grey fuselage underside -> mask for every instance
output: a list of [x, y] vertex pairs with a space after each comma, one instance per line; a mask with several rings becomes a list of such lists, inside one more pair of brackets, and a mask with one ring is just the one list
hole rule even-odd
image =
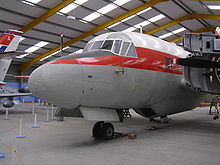
[[[39, 74], [36, 76], [31, 76], [36, 78], [37, 85], [32, 85], [30, 80], [30, 87], [34, 89], [35, 93], [34, 94], [44, 100], [64, 108], [73, 109], [80, 106], [99, 107], [117, 109], [125, 109], [132, 108], [141, 115], [148, 117], [144, 112], [150, 109], [154, 111], [156, 116], [163, 116], [177, 113], [193, 109], [205, 98], [207, 97], [207, 94], [201, 93], [187, 87], [182, 81], [182, 75], [162, 72], [130, 68], [123, 68], [125, 72], [115, 72], [121, 69], [121, 67], [115, 66], [91, 65], [65, 64], [45, 64], [37, 69], [37, 73], [35, 71], [31, 74]], [[53, 91], [57, 88], [56, 92]], [[44, 72], [45, 69], [48, 72]]]

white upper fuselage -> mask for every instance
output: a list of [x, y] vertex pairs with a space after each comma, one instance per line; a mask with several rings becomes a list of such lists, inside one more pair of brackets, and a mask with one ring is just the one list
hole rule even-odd
[[[98, 36], [89, 41], [89, 43], [92, 42], [103, 40], [111, 39], [113, 38], [122, 39], [126, 41], [130, 41], [133, 42], [134, 46], [137, 47], [145, 48], [153, 50], [158, 51], [175, 56], [180, 58], [184, 58], [190, 53], [186, 51], [182, 48], [183, 47], [178, 46], [174, 43], [168, 42], [150, 35], [138, 33], [130, 32], [113, 32], [111, 33], [106, 33]], [[111, 36], [111, 38], [108, 37]]]
[[74, 54], [56, 59], [36, 69], [31, 75], [29, 81], [30, 88], [33, 94], [53, 104], [67, 108], [76, 108], [80, 106], [109, 108], [118, 109], [123, 109], [132, 108], [142, 115], [147, 117], [152, 116], [147, 112], [150, 110], [154, 112], [152, 115], [157, 116], [162, 116], [180, 112], [191, 109], [198, 105], [201, 100], [205, 95], [193, 91], [187, 88], [183, 82], [182, 67], [177, 65], [178, 58], [185, 58], [189, 53], [176, 45], [148, 35], [130, 32], [115, 32], [104, 34], [96, 37], [90, 41], [85, 48], [83, 53], [78, 54]]

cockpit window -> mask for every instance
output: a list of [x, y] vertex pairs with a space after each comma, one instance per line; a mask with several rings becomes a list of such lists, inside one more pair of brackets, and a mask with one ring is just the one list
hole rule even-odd
[[120, 40], [115, 40], [113, 47], [113, 52], [117, 54], [119, 54], [121, 46], [122, 41]]
[[91, 48], [91, 50], [93, 50], [100, 49], [102, 45], [102, 43], [105, 41], [98, 41], [94, 42], [94, 43]]
[[131, 42], [124, 41], [120, 40], [107, 40], [103, 41], [104, 40], [100, 41], [91, 42], [86, 45], [84, 49], [84, 52], [87, 52], [93, 50], [100, 50], [100, 49], [112, 51], [114, 53], [122, 56], [133, 57], [137, 57], [136, 51], [133, 43]]
[[84, 48], [84, 52], [90, 51], [89, 50], [91, 47], [93, 43], [94, 42], [91, 42], [87, 44]]
[[137, 57], [136, 51], [134, 46], [132, 42], [126, 56], [131, 57]]
[[123, 42], [123, 46], [121, 51], [121, 55], [125, 56], [127, 51], [130, 44], [129, 42]]
[[106, 40], [101, 47], [101, 49], [111, 50], [113, 44], [113, 40]]

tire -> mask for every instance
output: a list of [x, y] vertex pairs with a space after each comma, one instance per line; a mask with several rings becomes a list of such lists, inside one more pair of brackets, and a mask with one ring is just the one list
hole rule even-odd
[[101, 129], [100, 133], [102, 134], [100, 134], [102, 139], [105, 140], [109, 140], [113, 138], [114, 136], [114, 128], [112, 124], [110, 123], [104, 123], [102, 128]]
[[102, 121], [100, 121], [96, 123], [95, 124], [93, 127], [92, 133], [93, 137], [97, 140], [101, 139], [101, 130], [103, 126], [104, 122]]

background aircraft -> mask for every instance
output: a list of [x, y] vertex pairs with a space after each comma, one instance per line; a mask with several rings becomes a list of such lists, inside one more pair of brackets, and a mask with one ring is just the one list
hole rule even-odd
[[[31, 75], [29, 81], [29, 87], [34, 95], [55, 105], [68, 109], [65, 111], [66, 117], [69, 114], [80, 111], [85, 119], [98, 121], [93, 128], [93, 136], [97, 139], [111, 139], [114, 135], [114, 128], [112, 124], [104, 121], [119, 121], [122, 111], [126, 109], [132, 108], [139, 114], [147, 118], [153, 119], [156, 117], [160, 117], [164, 118], [169, 115], [193, 109], [199, 105], [202, 100], [212, 96], [204, 92], [210, 92], [208, 91], [202, 92], [195, 87], [189, 85], [183, 74], [183, 67], [178, 64], [178, 59], [187, 57], [190, 53], [172, 43], [167, 42], [149, 35], [131, 32], [114, 32], [102, 34], [96, 37], [87, 43], [82, 53], [70, 55], [58, 58], [43, 65], [36, 69]], [[198, 77], [197, 72], [193, 72], [195, 77]]]
[[0, 99], [3, 98], [7, 98], [7, 99], [3, 101], [3, 106], [9, 108], [13, 106], [14, 105], [13, 98], [14, 97], [24, 96], [28, 96], [32, 94], [30, 93], [18, 93], [11, 90], [9, 90], [9, 88], [2, 86], [7, 84], [4, 81], [5, 77], [11, 62], [13, 57], [17, 56], [18, 55], [25, 54], [22, 52], [15, 52], [17, 48], [21, 38], [22, 32], [15, 30], [10, 30], [8, 31], [3, 33], [0, 37]]

